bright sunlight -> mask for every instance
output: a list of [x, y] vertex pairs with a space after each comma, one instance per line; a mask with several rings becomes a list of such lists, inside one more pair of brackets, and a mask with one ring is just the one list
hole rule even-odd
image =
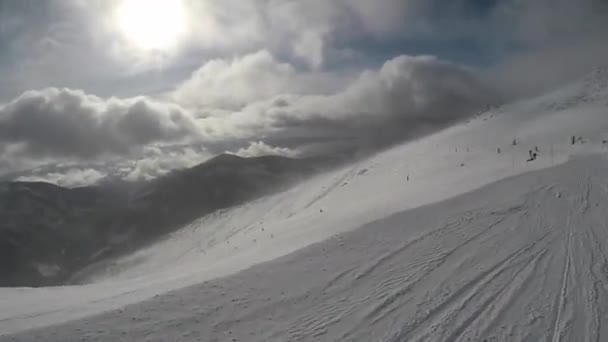
[[185, 32], [186, 28], [186, 17], [184, 7], [182, 0], [125, 0], [119, 7], [117, 11], [117, 19], [119, 27], [125, 36], [135, 47], [146, 50], [166, 50], [174, 47]]

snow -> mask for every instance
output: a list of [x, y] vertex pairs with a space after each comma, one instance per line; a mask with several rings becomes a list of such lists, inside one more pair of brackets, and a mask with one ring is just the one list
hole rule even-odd
[[593, 156], [574, 160], [564, 165], [511, 178], [443, 202], [396, 214], [276, 260], [228, 277], [199, 284], [95, 317], [15, 336], [13, 341], [75, 341], [81, 338], [92, 341], [167, 341], [190, 340], [217, 341], [445, 341], [449, 340], [550, 341], [602, 341], [608, 337], [606, 319], [608, 296], [606, 272], [608, 247], [603, 243], [608, 237], [605, 209], [608, 202], [608, 159]]
[[[320, 175], [285, 192], [204, 217], [161, 242], [89, 274], [90, 285], [42, 289], [0, 289], [0, 334], [18, 333], [16, 340], [70, 341], [87, 334], [91, 340], [222, 340], [271, 341], [298, 340], [459, 340], [487, 338], [502, 340], [601, 340], [606, 338], [606, 257], [604, 244], [607, 224], [603, 216], [608, 196], [604, 138], [608, 138], [608, 91], [600, 71], [585, 80], [547, 96], [502, 107], [422, 139], [393, 148], [347, 167]], [[527, 163], [528, 151], [539, 147], [538, 160]], [[582, 136], [587, 143], [570, 145], [571, 135]], [[71, 322], [36, 331], [30, 329]]]

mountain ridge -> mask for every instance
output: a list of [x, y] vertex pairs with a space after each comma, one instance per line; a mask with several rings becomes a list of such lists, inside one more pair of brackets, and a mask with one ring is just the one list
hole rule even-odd
[[331, 167], [333, 162], [316, 159], [299, 160], [282, 157], [268, 157], [244, 158], [227, 154], [215, 157], [192, 168], [175, 171], [165, 176], [138, 186], [134, 192], [124, 186], [119, 188], [108, 185], [66, 188], [51, 183], [39, 182], [0, 182], [0, 226], [0, 286], [50, 286], [63, 284], [71, 279], [80, 269], [151, 243], [199, 216], [271, 193], [303, 179], [326, 167]]

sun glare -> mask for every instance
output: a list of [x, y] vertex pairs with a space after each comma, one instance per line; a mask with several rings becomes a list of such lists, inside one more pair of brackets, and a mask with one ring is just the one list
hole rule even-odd
[[186, 17], [184, 7], [182, 0], [124, 0], [117, 10], [117, 24], [127, 40], [135, 47], [146, 50], [166, 50], [176, 45], [186, 29]]

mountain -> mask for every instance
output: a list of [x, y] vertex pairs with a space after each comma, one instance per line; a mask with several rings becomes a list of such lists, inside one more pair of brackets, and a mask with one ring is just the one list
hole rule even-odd
[[110, 185], [69, 189], [43, 183], [8, 182], [0, 185], [0, 286], [38, 286], [59, 285], [71, 278], [78, 271], [99, 261], [131, 251], [154, 241], [194, 219], [220, 209], [226, 208], [277, 191], [294, 182], [298, 182], [314, 173], [318, 168], [331, 166], [331, 162], [319, 159], [305, 159], [301, 160], [277, 157], [243, 158], [231, 155], [221, 155], [188, 170], [181, 170], [131, 190], [126, 183], [114, 188]]
[[[606, 273], [608, 251], [605, 210], [608, 205], [608, 105], [607, 77], [601, 70], [580, 81], [540, 97], [508, 104], [436, 133], [394, 147], [345, 166], [318, 173], [294, 186], [198, 217], [154, 243], [112, 259], [82, 274], [88, 285], [45, 289], [0, 289], [0, 332], [0, 341], [71, 341], [86, 336], [99, 341], [159, 340], [314, 341], [546, 341], [569, 340], [600, 341], [608, 339], [608, 280]], [[147, 204], [145, 192], [140, 201]]]
[[[88, 276], [96, 280], [125, 281], [140, 277], [168, 278], [188, 276], [202, 264], [207, 265], [223, 264], [227, 257], [234, 261], [228, 268], [247, 267], [261, 261], [266, 261], [331, 237], [335, 234], [353, 230], [365, 223], [384, 218], [394, 213], [451, 198], [505, 178], [565, 163], [573, 155], [608, 152], [608, 145], [602, 142], [608, 139], [608, 88], [605, 84], [608, 74], [597, 71], [580, 81], [539, 97], [521, 101], [490, 110], [469, 120], [423, 138], [397, 146], [344, 167], [318, 175], [285, 191], [201, 218], [177, 231], [162, 242], [116, 260]], [[530, 151], [537, 150], [537, 159], [528, 162]], [[571, 136], [583, 138], [575, 145], [571, 144]]]
[[11, 182], [0, 185], [0, 286], [40, 286], [53, 284], [56, 279], [65, 279], [69, 274], [69, 270], [79, 266], [90, 253], [103, 248], [103, 242], [107, 237], [101, 228], [103, 218], [118, 210], [121, 204], [126, 204], [126, 199], [115, 193], [95, 187], [68, 189], [45, 183], [32, 183]]
[[131, 214], [136, 216], [135, 221], [139, 223], [146, 219], [147, 228], [140, 232], [144, 235], [158, 236], [158, 229], [165, 230], [170, 227], [179, 227], [194, 219], [219, 209], [226, 208], [281, 189], [288, 184], [299, 181], [313, 174], [321, 165], [310, 159], [292, 159], [274, 156], [246, 158], [225, 154], [211, 159], [205, 163], [186, 170], [180, 170], [149, 184], [131, 202]]

